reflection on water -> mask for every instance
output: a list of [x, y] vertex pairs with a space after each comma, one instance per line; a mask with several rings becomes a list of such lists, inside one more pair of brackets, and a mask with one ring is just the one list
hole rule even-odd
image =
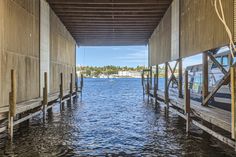
[[162, 108], [158, 107], [155, 111], [151, 104], [147, 104], [143, 101], [141, 83], [140, 79], [85, 79], [85, 85], [82, 102], [69, 106], [61, 113], [58, 105], [53, 110], [52, 114], [49, 114], [46, 123], [42, 123], [41, 115], [34, 118], [30, 121], [29, 125], [21, 126], [21, 129], [15, 132], [15, 138], [14, 142], [11, 146], [5, 142], [5, 136], [1, 138], [1, 156], [13, 155], [25, 157], [50, 156], [190, 156], [233, 156], [235, 155], [233, 150], [225, 146], [207, 134], [194, 127], [191, 128], [191, 133], [187, 136], [185, 132], [185, 121], [175, 115], [170, 113], [169, 117], [165, 116]]

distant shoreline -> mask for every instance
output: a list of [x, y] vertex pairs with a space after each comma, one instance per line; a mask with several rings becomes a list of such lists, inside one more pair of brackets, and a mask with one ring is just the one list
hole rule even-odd
[[[141, 77], [124, 77], [110, 78], [106, 78], [92, 77], [85, 77], [83, 78], [96, 79], [129, 79], [127, 78], [132, 79], [141, 79]], [[163, 77], [158, 77], [161, 78], [165, 78]]]

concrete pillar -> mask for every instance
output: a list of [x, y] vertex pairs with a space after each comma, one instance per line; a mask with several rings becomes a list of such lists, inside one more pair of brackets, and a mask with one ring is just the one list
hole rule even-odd
[[[3, 43], [3, 1], [0, 1], [0, 89], [2, 89], [2, 80], [1, 76], [2, 76], [1, 70], [2, 58], [1, 60], [2, 56], [3, 46], [2, 47]], [[0, 92], [0, 104], [1, 104], [3, 99], [2, 98], [2, 92]]]
[[50, 8], [48, 3], [44, 0], [40, 0], [40, 96], [43, 96], [44, 80], [44, 73], [47, 72], [48, 74], [48, 94], [50, 90], [50, 88], [49, 90], [50, 84]]
[[180, 0], [175, 0], [172, 2], [171, 9], [171, 24], [172, 22], [171, 27], [171, 60], [175, 60], [179, 58], [180, 57], [179, 52], [180, 48], [179, 44], [180, 46]]

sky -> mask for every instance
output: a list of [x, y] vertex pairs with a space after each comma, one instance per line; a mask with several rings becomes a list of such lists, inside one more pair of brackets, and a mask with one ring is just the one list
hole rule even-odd
[[[140, 66], [148, 66], [148, 47], [146, 46], [104, 46], [106, 47], [100, 46], [97, 47], [95, 46], [91, 47], [81, 47], [77, 48], [77, 57], [76, 55], [77, 61], [77, 65], [88, 66], [99, 66], [99, 67], [108, 65], [123, 66], [133, 67]], [[199, 64], [202, 64], [202, 56], [203, 55], [200, 54], [189, 57], [183, 59], [183, 66], [184, 68], [188, 66]], [[228, 51], [228, 47], [224, 47], [218, 52], [221, 52]]]
[[77, 48], [77, 57], [76, 55], [77, 61], [77, 65], [88, 66], [104, 66], [108, 65], [123, 66], [133, 67], [140, 66], [147, 66], [148, 64], [148, 47], [146, 46], [97, 46], [87, 47], [84, 46]]

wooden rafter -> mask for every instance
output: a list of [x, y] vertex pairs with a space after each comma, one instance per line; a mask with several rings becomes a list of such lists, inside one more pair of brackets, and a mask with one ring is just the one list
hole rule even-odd
[[72, 35], [75, 39], [79, 45], [123, 45], [142, 45], [147, 44], [149, 38], [156, 27], [159, 23], [167, 9], [170, 5], [173, 0], [47, 0], [55, 13], [56, 13]]

